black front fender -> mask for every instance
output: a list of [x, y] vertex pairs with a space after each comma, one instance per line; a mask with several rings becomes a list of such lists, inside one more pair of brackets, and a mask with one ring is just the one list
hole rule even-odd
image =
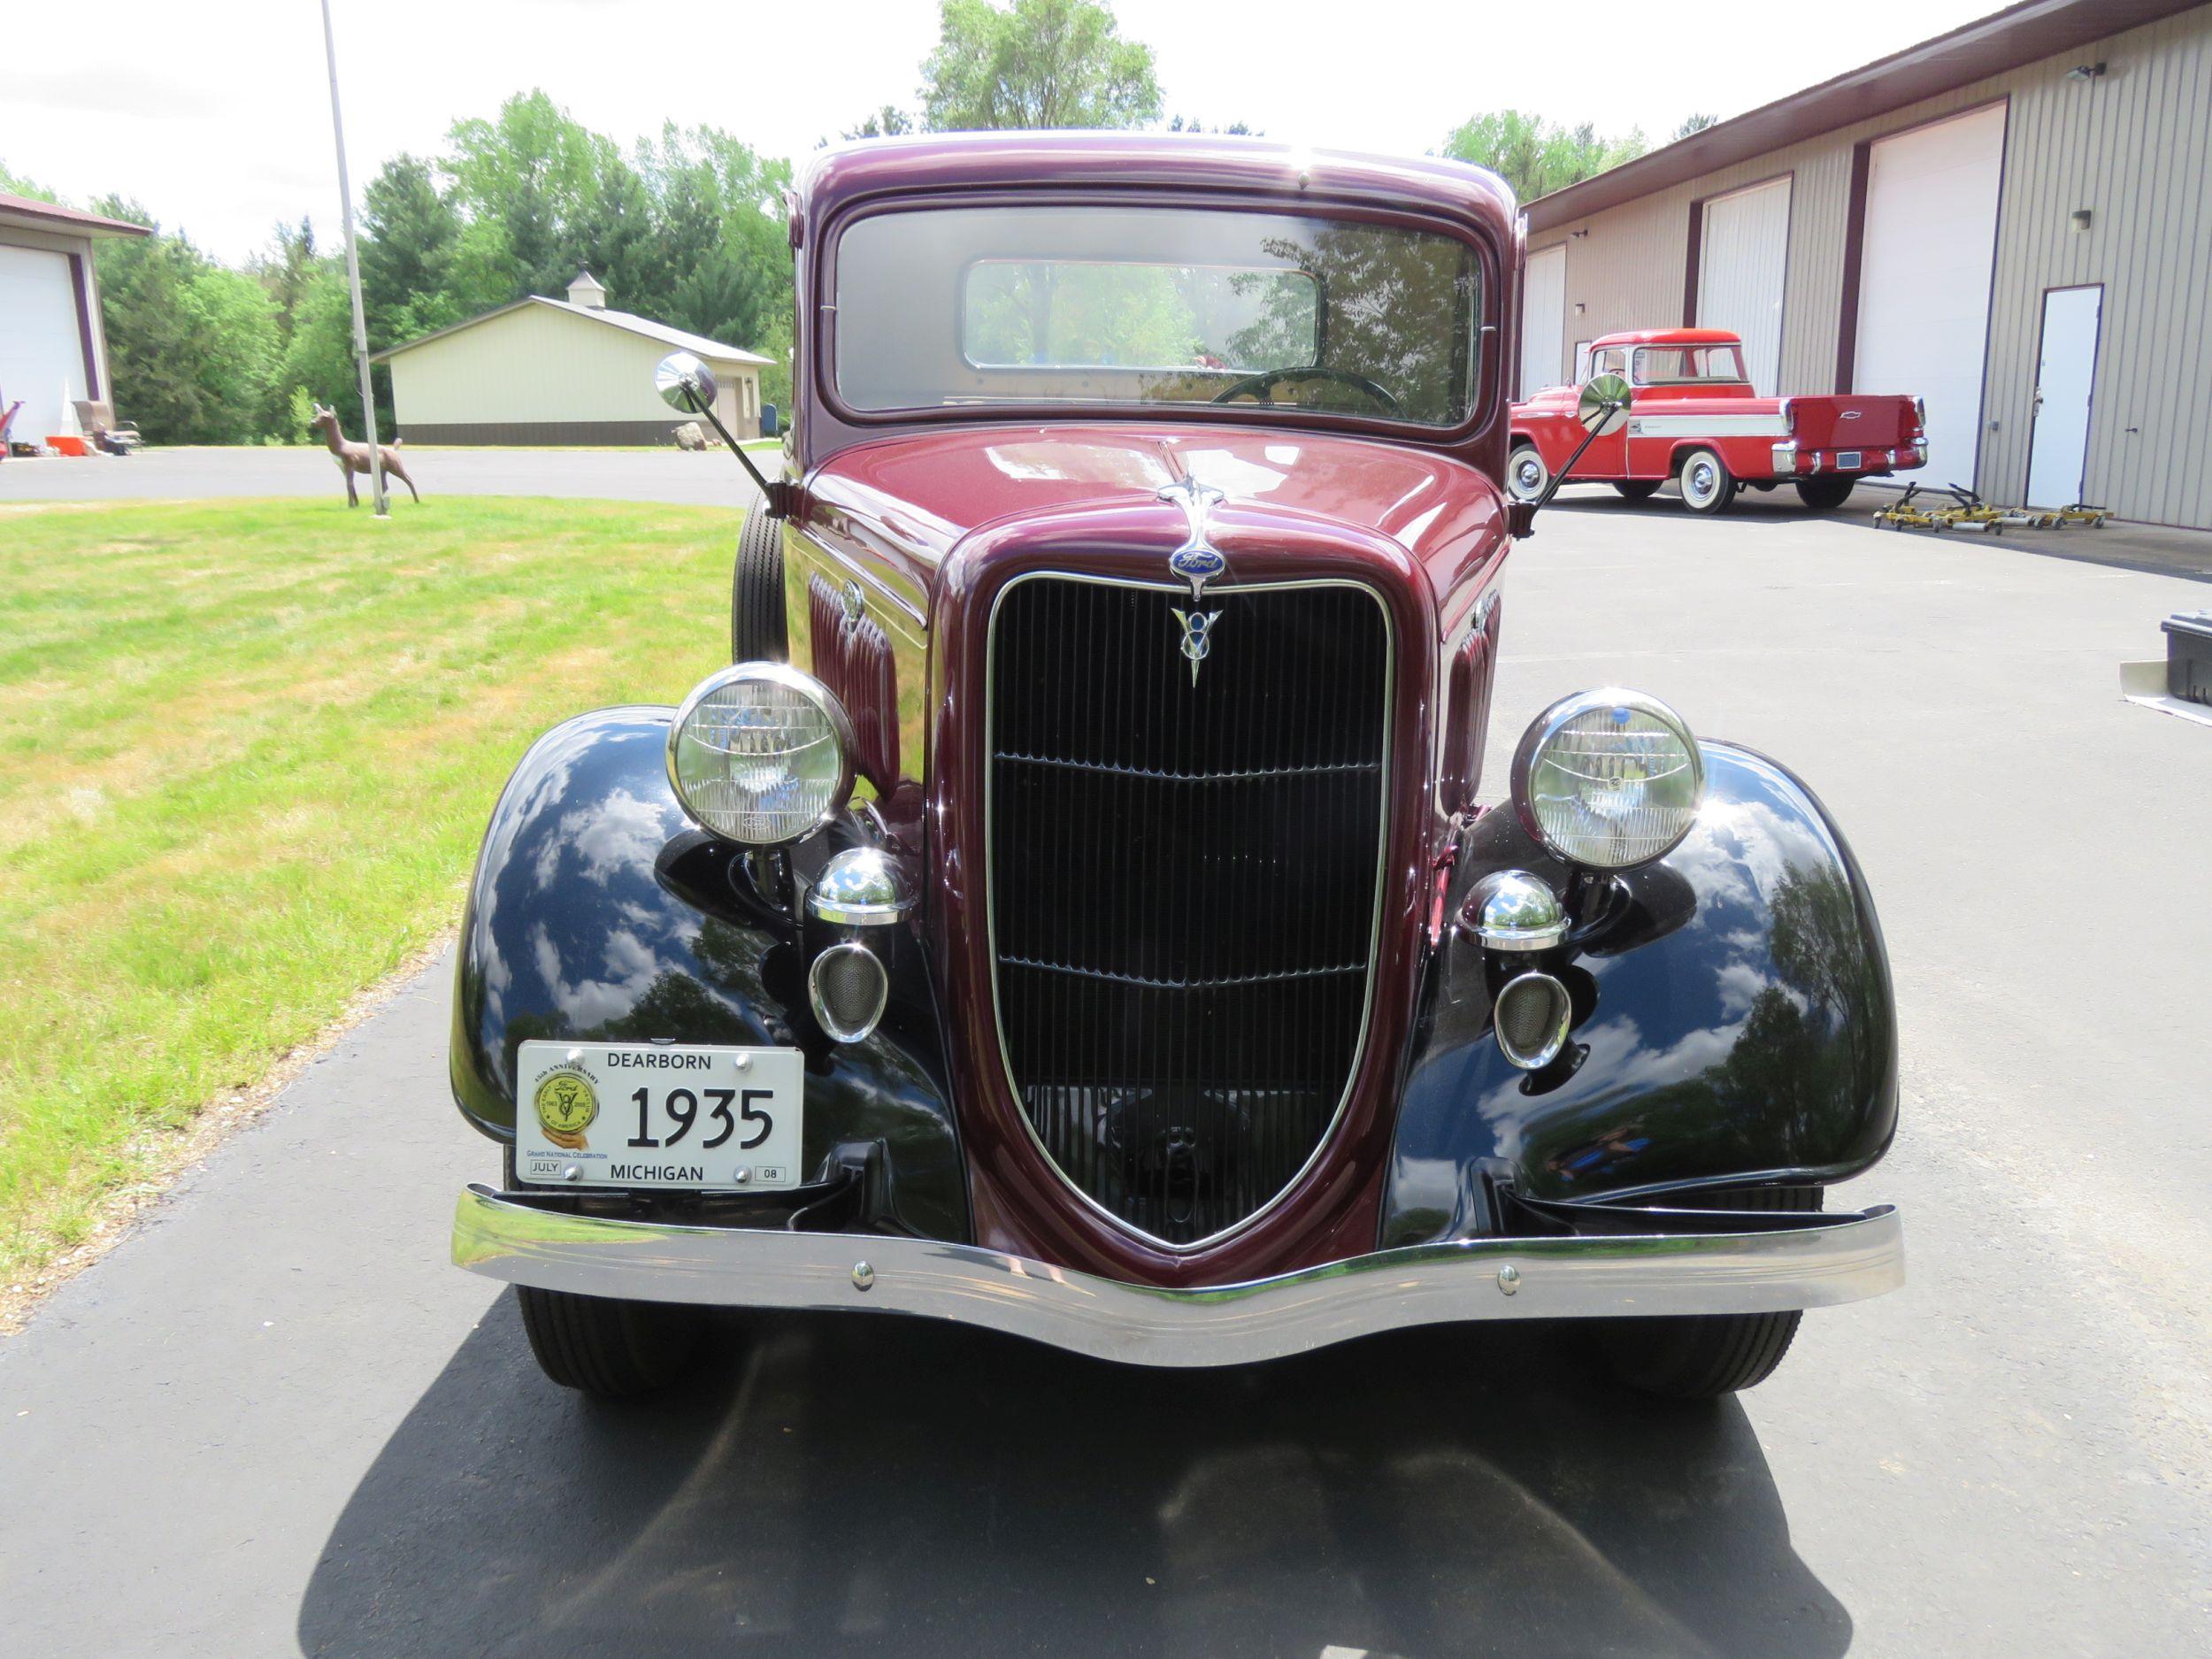
[[891, 994], [881, 1025], [861, 1043], [836, 1044], [819, 1032], [805, 1005], [803, 964], [795, 931], [732, 872], [741, 850], [698, 831], [678, 805], [664, 770], [670, 708], [630, 706], [583, 715], [548, 732], [522, 758], [494, 811], [468, 895], [457, 960], [449, 1065], [455, 1102], [471, 1123], [490, 1137], [512, 1141], [517, 1052], [526, 1040], [623, 1041], [800, 1047], [807, 1056], [802, 1168], [811, 1180], [832, 1178], [841, 1148], [878, 1146], [897, 1223], [930, 1238], [967, 1237], [965, 1185], [934, 1008], [918, 949], [896, 952]]
[[[1491, 1007], [1503, 969], [1456, 923], [1434, 953], [1425, 983], [1384, 1208], [1380, 1243], [1391, 1247], [1485, 1231], [1494, 1222], [1485, 1184], [1498, 1179], [1536, 1199], [1591, 1199], [1717, 1187], [1828, 1184], [1863, 1170], [1886, 1151], [1896, 1123], [1897, 1038], [1891, 982], [1878, 923], [1863, 876], [1845, 841], [1809, 790], [1774, 761], [1729, 744], [1706, 742], [1707, 803], [1689, 836], [1662, 862], [1626, 874], [1567, 946], [1526, 960], [1561, 977], [1574, 999], [1573, 1025], [1561, 1059], [1535, 1074], [1509, 1065], [1492, 1037]], [[1455, 918], [1475, 881], [1498, 868], [1527, 868], [1563, 890], [1570, 876], [1504, 809], [1484, 814], [1460, 845], [1448, 913]]]

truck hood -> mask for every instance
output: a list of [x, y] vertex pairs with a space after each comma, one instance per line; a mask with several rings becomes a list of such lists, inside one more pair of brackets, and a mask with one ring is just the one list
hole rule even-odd
[[1154, 501], [1160, 488], [1187, 474], [1221, 491], [1243, 508], [1334, 521], [1388, 538], [1425, 567], [1440, 589], [1471, 560], [1486, 558], [1504, 544], [1504, 510], [1497, 488], [1481, 472], [1452, 457], [1409, 446], [1325, 435], [1185, 425], [1116, 426], [1085, 424], [952, 429], [877, 442], [841, 451], [803, 480], [811, 510], [843, 533], [866, 540], [923, 580], [969, 533], [1006, 520], [1079, 505], [1134, 504]]

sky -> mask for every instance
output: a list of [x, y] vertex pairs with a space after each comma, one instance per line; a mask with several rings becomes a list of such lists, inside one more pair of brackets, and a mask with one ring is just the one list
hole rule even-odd
[[[1690, 11], [1647, 0], [1515, 1], [1358, 0], [1318, 6], [1303, 0], [1118, 0], [1123, 34], [1152, 45], [1167, 108], [1212, 125], [1242, 119], [1274, 138], [1316, 147], [1417, 155], [1433, 150], [1471, 113], [1509, 105], [1613, 134], [1637, 126], [1656, 144], [1690, 113], [1736, 114], [1985, 14], [1998, 0], [1853, 0], [1848, 31], [1822, 22], [1822, 7], [1777, 8], [1770, 0], [1704, 0]], [[354, 191], [392, 154], [434, 154], [456, 119], [490, 114], [512, 92], [541, 86], [581, 122], [625, 143], [672, 120], [718, 126], [769, 153], [801, 156], [887, 102], [914, 108], [919, 64], [936, 39], [935, 0], [794, 0], [758, 5], [593, 0], [332, 0]], [[6, 5], [0, 28], [0, 162], [81, 204], [111, 190], [136, 200], [215, 256], [237, 264], [267, 245], [273, 224], [311, 215], [329, 245], [340, 205], [318, 0], [94, 0], [87, 4]]]

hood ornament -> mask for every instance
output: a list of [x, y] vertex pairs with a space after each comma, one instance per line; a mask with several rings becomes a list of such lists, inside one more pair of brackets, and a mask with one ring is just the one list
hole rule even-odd
[[1226, 572], [1225, 557], [1208, 542], [1206, 518], [1212, 506], [1225, 498], [1225, 493], [1187, 474], [1158, 490], [1158, 498], [1181, 506], [1187, 518], [1187, 539], [1168, 557], [1170, 572], [1190, 584], [1192, 609], [1170, 608], [1181, 631], [1179, 649], [1191, 665], [1192, 684], [1196, 685], [1200, 667], [1210, 650], [1212, 629], [1221, 612], [1197, 609], [1203, 603], [1205, 584]]
[[1226, 569], [1225, 558], [1207, 541], [1207, 518], [1211, 507], [1226, 497], [1225, 492], [1187, 475], [1157, 490], [1157, 499], [1180, 505], [1187, 518], [1187, 534], [1184, 542], [1169, 556], [1170, 571], [1190, 583], [1194, 605], [1202, 602], [1204, 583], [1223, 574]]

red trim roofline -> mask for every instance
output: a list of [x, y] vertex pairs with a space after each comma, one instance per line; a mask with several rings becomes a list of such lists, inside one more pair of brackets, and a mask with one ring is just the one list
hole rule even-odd
[[143, 236], [150, 234], [150, 227], [109, 218], [35, 198], [0, 192], [0, 223], [11, 219], [34, 220], [40, 227], [50, 227], [82, 234]]

